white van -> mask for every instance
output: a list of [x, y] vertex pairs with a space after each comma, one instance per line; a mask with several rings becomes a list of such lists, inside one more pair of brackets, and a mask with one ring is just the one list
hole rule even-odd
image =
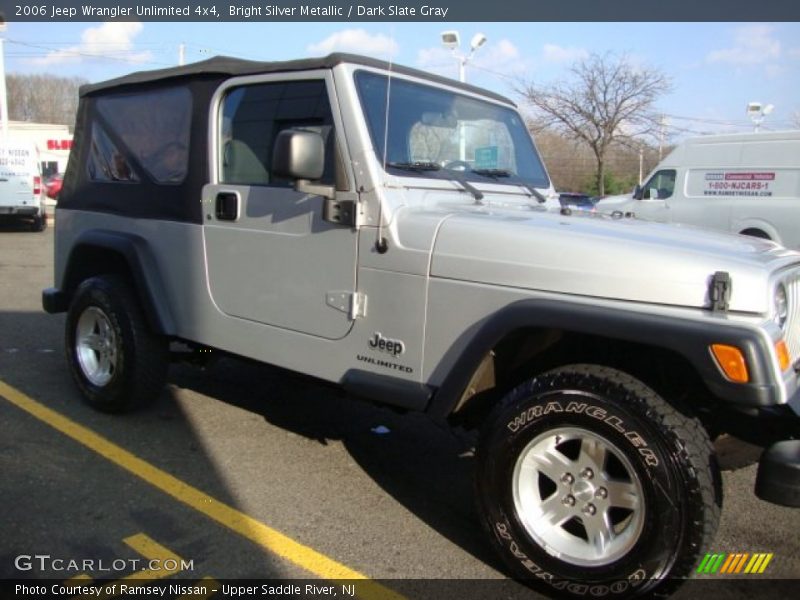
[[772, 240], [788, 248], [800, 250], [800, 131], [707, 136], [688, 139], [667, 156], [650, 175], [643, 186], [638, 186], [632, 196], [607, 198], [600, 201], [596, 210], [603, 212], [621, 211], [634, 213], [636, 217], [664, 222], [682, 223], [755, 236]]
[[44, 192], [39, 167], [38, 152], [34, 144], [10, 139], [4, 141], [0, 137], [0, 219], [23, 219], [31, 221], [31, 226], [34, 231], [43, 231], [46, 227]]

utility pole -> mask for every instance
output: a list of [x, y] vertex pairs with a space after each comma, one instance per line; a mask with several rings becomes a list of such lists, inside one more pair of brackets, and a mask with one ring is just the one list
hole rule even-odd
[[178, 64], [181, 66], [185, 65], [185, 44], [180, 42], [179, 47], [178, 60]]
[[662, 114], [659, 119], [659, 138], [658, 159], [660, 163], [663, 157], [663, 148], [665, 136], [666, 117]]
[[640, 186], [642, 184], [643, 176], [643, 154], [644, 154], [642, 145], [640, 145], [639, 148], [639, 169], [638, 182]]

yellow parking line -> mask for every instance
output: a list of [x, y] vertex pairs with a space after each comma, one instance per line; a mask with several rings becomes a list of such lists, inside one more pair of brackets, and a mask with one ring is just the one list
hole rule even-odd
[[[175, 573], [181, 570], [180, 566], [184, 561], [181, 557], [177, 555], [170, 550], [155, 541], [144, 533], [139, 533], [124, 539], [123, 542], [149, 561], [158, 561], [164, 565], [173, 564], [177, 565], [171, 569], [167, 568], [160, 571], [166, 572], [167, 576]], [[134, 579], [139, 577], [131, 576]]]
[[[147, 462], [89, 429], [36, 401], [0, 380], [0, 395], [21, 409], [179, 501], [214, 520], [267, 550], [322, 578], [330, 580], [367, 580], [366, 576], [300, 543], [242, 512], [219, 501], [205, 493]], [[368, 600], [372, 598], [383, 600], [404, 600], [403, 596], [373, 581], [365, 581], [358, 585], [358, 595]]]
[[[132, 582], [145, 583], [172, 576], [182, 570], [176, 567], [175, 569], [161, 569], [157, 570], [143, 569], [132, 573], [116, 581], [103, 585], [100, 591], [96, 594], [86, 595], [73, 598], [72, 600], [107, 600], [123, 594], [121, 585]], [[182, 564], [182, 559], [168, 549], [154, 541], [143, 533], [128, 537], [123, 540], [127, 545], [150, 561], [156, 560], [163, 561], [172, 560], [178, 565]]]

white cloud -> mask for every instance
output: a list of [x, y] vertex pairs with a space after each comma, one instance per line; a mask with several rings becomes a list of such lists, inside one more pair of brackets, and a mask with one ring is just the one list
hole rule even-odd
[[327, 54], [333, 52], [352, 52], [369, 55], [379, 58], [396, 55], [399, 48], [396, 42], [389, 36], [382, 34], [370, 34], [363, 29], [347, 29], [332, 34], [320, 42], [307, 46], [307, 51], [312, 54]]
[[45, 66], [79, 62], [89, 59], [111, 59], [134, 63], [143, 63], [152, 60], [152, 54], [148, 51], [138, 52], [134, 51], [134, 40], [141, 32], [143, 28], [142, 22], [106, 22], [96, 27], [91, 27], [83, 31], [80, 44], [50, 52], [43, 57], [32, 59], [32, 63]]
[[781, 54], [781, 42], [771, 36], [775, 28], [768, 25], [756, 24], [736, 28], [734, 35], [734, 43], [732, 47], [715, 50], [708, 53], [705, 60], [710, 63], [730, 63], [739, 66], [762, 64], [779, 58]]
[[446, 49], [441, 46], [436, 46], [420, 49], [417, 54], [417, 59], [416, 63], [418, 67], [447, 76], [453, 77], [457, 77], [457, 63], [450, 50]]
[[489, 65], [497, 65], [505, 68], [519, 62], [520, 58], [520, 53], [516, 46], [507, 39], [502, 39], [495, 44], [489, 45], [486, 50], [485, 54], [478, 56], [478, 60]]
[[583, 59], [588, 58], [589, 53], [586, 49], [575, 47], [563, 47], [553, 44], [545, 44], [543, 48], [543, 58], [545, 62], [554, 63], [561, 63], [572, 62]]

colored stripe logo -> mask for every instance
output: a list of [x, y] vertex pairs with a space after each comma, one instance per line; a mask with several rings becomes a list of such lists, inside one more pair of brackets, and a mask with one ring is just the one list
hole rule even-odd
[[705, 555], [697, 569], [696, 573], [707, 574], [760, 574], [764, 573], [768, 565], [773, 557], [773, 553], [733, 553], [729, 554], [723, 553], [710, 553]]

